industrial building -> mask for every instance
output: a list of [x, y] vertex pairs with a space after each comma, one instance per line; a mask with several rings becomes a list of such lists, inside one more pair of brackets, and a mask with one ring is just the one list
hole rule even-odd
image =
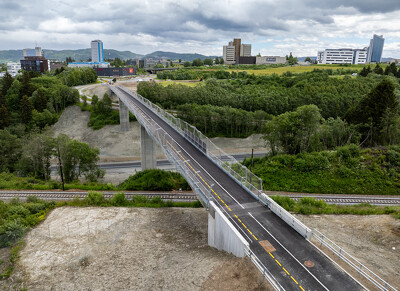
[[23, 58], [25, 59], [20, 61], [21, 65], [21, 69], [28, 72], [31, 71], [43, 73], [47, 71], [48, 71], [49, 67], [48, 64], [48, 60], [44, 58], [46, 57], [40, 56], [27, 56]]
[[122, 67], [118, 68], [113, 68], [110, 67], [106, 68], [95, 68], [96, 74], [99, 76], [110, 77], [114, 77], [129, 76], [136, 75], [136, 69], [135, 67], [127, 68]]
[[274, 56], [257, 56], [256, 59], [256, 63], [257, 65], [266, 64], [283, 64], [287, 63], [286, 57]]
[[[228, 45], [224, 46], [223, 47], [223, 55], [224, 63], [227, 64], [240, 64], [240, 57], [251, 57], [251, 44], [242, 44], [240, 38], [235, 38], [234, 40], [228, 43]], [[250, 60], [248, 59], [243, 59], [241, 60], [247, 62]]]

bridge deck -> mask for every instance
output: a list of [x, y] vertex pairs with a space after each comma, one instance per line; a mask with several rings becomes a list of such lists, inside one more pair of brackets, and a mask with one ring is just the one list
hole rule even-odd
[[[132, 102], [137, 106], [151, 119], [167, 132], [180, 147], [173, 149], [190, 164], [192, 170], [198, 173], [204, 183], [208, 186], [213, 184], [212, 198], [226, 214], [232, 223], [249, 243], [252, 250], [286, 290], [364, 290], [352, 277], [340, 269], [317, 249], [277, 216], [261, 204], [227, 174], [187, 140], [183, 136], [134, 97], [120, 89], [117, 90], [127, 98], [126, 102]], [[305, 266], [305, 261], [310, 261], [315, 265], [309, 268]]]

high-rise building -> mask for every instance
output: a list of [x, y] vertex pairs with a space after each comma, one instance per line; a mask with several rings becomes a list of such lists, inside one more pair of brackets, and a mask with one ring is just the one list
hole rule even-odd
[[102, 63], [104, 62], [104, 58], [103, 43], [101, 40], [93, 40], [91, 43], [91, 48], [92, 62], [98, 63]]
[[235, 38], [234, 40], [228, 43], [228, 45], [223, 46], [223, 55], [224, 63], [227, 64], [235, 64], [239, 63], [240, 57], [251, 57], [251, 44], [242, 44], [240, 38]]
[[379, 36], [375, 34], [374, 34], [373, 38], [370, 41], [370, 45], [368, 51], [367, 58], [367, 62], [370, 63], [377, 63], [381, 62], [382, 52], [383, 52], [384, 40], [383, 35]]
[[235, 47], [233, 45], [229, 45], [227, 46], [223, 46], [223, 55], [224, 63], [227, 64], [234, 64], [236, 62], [235, 53]]
[[251, 55], [251, 44], [242, 44], [240, 50], [240, 56], [243, 57], [250, 57]]

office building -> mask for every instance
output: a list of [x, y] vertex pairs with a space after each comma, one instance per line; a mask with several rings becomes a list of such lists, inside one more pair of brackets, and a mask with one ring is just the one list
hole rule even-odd
[[18, 74], [21, 69], [21, 64], [19, 63], [7, 63], [7, 71], [10, 75], [14, 77]]
[[383, 52], [384, 40], [383, 35], [379, 36], [375, 34], [374, 34], [373, 38], [370, 41], [370, 45], [368, 50], [367, 61], [369, 63], [377, 63], [381, 62], [382, 52]]
[[28, 72], [31, 71], [43, 73], [47, 71], [48, 71], [49, 66], [48, 65], [48, 60], [46, 59], [42, 56], [27, 56], [23, 58], [25, 59], [20, 61], [21, 65], [21, 69]]
[[368, 48], [358, 49], [343, 48], [341, 49], [326, 49], [323, 51], [319, 51], [317, 55], [317, 63], [320, 64], [365, 64], [367, 59]]
[[[224, 64], [240, 64], [240, 57], [251, 57], [251, 44], [242, 44], [240, 38], [235, 38], [234, 40], [228, 43], [228, 45], [223, 46], [223, 54]], [[251, 61], [250, 59], [242, 58], [241, 60], [247, 64], [250, 61], [252, 62], [252, 58]]]
[[99, 63], [105, 62], [104, 61], [104, 57], [103, 42], [100, 40], [93, 40], [91, 43], [91, 48], [92, 62]]

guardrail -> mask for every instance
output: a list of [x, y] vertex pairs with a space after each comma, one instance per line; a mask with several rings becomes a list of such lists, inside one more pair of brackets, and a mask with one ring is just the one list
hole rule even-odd
[[267, 280], [275, 290], [284, 291], [286, 291], [285, 290], [272, 274], [263, 264], [255, 254], [248, 248], [244, 248], [245, 253], [250, 260], [257, 268], [262, 274], [264, 279], [265, 277]]
[[320, 246], [324, 245], [327, 248], [334, 253], [337, 257], [345, 262], [362, 276], [365, 278], [380, 290], [390, 291], [388, 290], [397, 291], [397, 290], [387, 282], [381, 278], [352, 256], [341, 247], [336, 244], [319, 231], [314, 229], [312, 233], [312, 237], [316, 239], [320, 244]]

